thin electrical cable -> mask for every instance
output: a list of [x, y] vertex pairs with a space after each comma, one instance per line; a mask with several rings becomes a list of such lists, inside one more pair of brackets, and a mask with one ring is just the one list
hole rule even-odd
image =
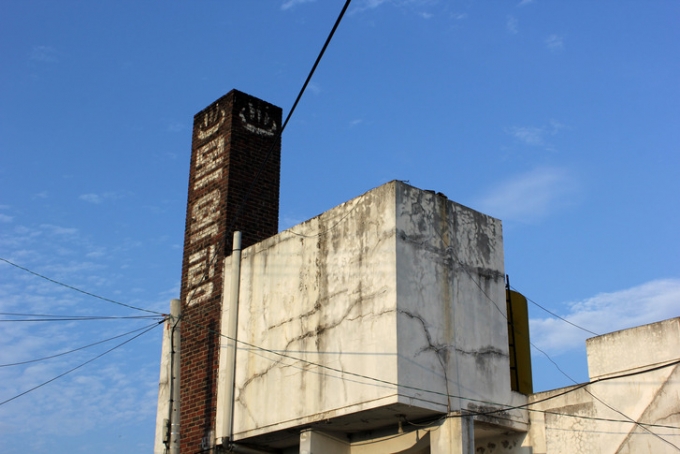
[[119, 348], [155, 328], [164, 322], [163, 320], [148, 328], [144, 331], [100, 354], [79, 365], [60, 374], [40, 384], [22, 392], [15, 396], [4, 401], [0, 402], [0, 406], [4, 405], [21, 397], [46, 385], [60, 378], [77, 370], [94, 361]]
[[[548, 411], [528, 408], [533, 405], [554, 399], [599, 382], [623, 378], [646, 373], [680, 364], [680, 360], [675, 361], [651, 368], [603, 378], [587, 383], [577, 385], [562, 392], [531, 403], [515, 406], [509, 406], [505, 404], [449, 394], [441, 392], [413, 386], [395, 383], [369, 376], [335, 368], [277, 351], [258, 346], [241, 340], [231, 338], [194, 322], [189, 322], [185, 320], [185, 322], [209, 331], [219, 336], [254, 349], [323, 369], [338, 373], [342, 375], [348, 375], [399, 388], [414, 390], [456, 399], [460, 399], [483, 404], [502, 407], [496, 410], [482, 411], [474, 411], [473, 413], [481, 416], [518, 409], [524, 409], [534, 412], [544, 413]], [[680, 427], [644, 423], [628, 420], [618, 420], [603, 418], [601, 420], [605, 421], [640, 424], [653, 427], [680, 429]], [[589, 419], [580, 415], [552, 412], [552, 414], [583, 419]]]
[[544, 311], [553, 316], [581, 330], [595, 336], [599, 336], [602, 335], [593, 331], [578, 325], [563, 317], [549, 310], [526, 296], [524, 293], [520, 292], [515, 288], [511, 286], [510, 288], [515, 291], [522, 294], [527, 300]]
[[61, 282], [36, 272], [12, 262], [4, 258], [0, 257], [0, 260], [12, 266], [50, 282], [97, 299], [107, 302], [125, 307], [139, 311], [145, 312], [162, 316], [166, 315], [158, 312], [137, 307], [100, 296], [95, 294]]
[[[249, 199], [256, 184], [264, 170], [271, 156], [276, 145], [279, 141], [286, 127], [315, 72], [352, 0], [346, 0], [346, 1], [316, 59], [303, 84], [293, 104], [281, 127], [273, 138], [263, 162], [255, 175], [237, 208], [233, 217], [230, 221], [226, 232], [233, 232], [237, 221], [240, 217]], [[218, 243], [212, 258], [209, 261], [209, 265], [204, 272], [196, 287], [200, 287], [200, 284], [208, 278], [209, 269], [213, 266], [218, 257], [217, 251], [224, 247], [226, 238], [222, 237]], [[192, 300], [196, 290], [194, 290], [186, 299], [186, 306]]]
[[[465, 266], [455, 254], [452, 247], [447, 247], [445, 251], [449, 251], [461, 268], [467, 274], [470, 279], [478, 288], [488, 301], [490, 301], [495, 308], [503, 317], [508, 322], [507, 316], [490, 296], [486, 292], [476, 279], [472, 275]], [[552, 359], [548, 353], [541, 349], [532, 342], [528, 334], [529, 333], [524, 333], [520, 330], [515, 329], [515, 333], [520, 335], [528, 340], [531, 347], [543, 354], [564, 376], [574, 383], [579, 384], [570, 376]]]
[[[627, 422], [633, 423], [665, 443], [680, 451], [680, 448], [653, 431], [646, 427], [644, 423], [637, 421], [611, 406], [595, 395], [585, 387], [593, 383], [593, 382], [584, 384], [583, 388], [585, 392], [605, 406], [627, 419]], [[530, 345], [541, 353], [567, 378], [577, 385], [579, 385], [575, 380], [559, 367], [559, 365], [545, 352], [529, 341]], [[500, 310], [493, 300], [492, 300], [468, 272], [468, 275], [490, 301]], [[584, 328], [578, 326], [558, 316], [558, 318], [578, 328], [596, 335], [598, 334]], [[518, 332], [520, 334], [524, 333]]]
[[[449, 250], [464, 271], [473, 282], [479, 288], [482, 293], [504, 317], [507, 321], [507, 317], [492, 298], [487, 294], [481, 286], [468, 271], [466, 267], [455, 254], [452, 247], [446, 248]], [[676, 446], [664, 438], [648, 429], [644, 428], [641, 424], [623, 413], [611, 407], [603, 401], [595, 396], [587, 390], [585, 391], [604, 405], [615, 411], [625, 418], [634, 423], [662, 441], [672, 446], [680, 451], [680, 447]], [[540, 352], [567, 378], [575, 384], [579, 384], [571, 376], [561, 369], [557, 363], [545, 352], [532, 343], [528, 334], [516, 330], [516, 333], [522, 335], [527, 338], [531, 346]]]
[[47, 318], [12, 319], [0, 319], [0, 323], [5, 322], [44, 322], [67, 321], [92, 321], [115, 320], [146, 319], [154, 319], [163, 318], [160, 316], [73, 316], [69, 317], [65, 316], [64, 317], [54, 316]]
[[[0, 316], [34, 317], [56, 318], [65, 317], [77, 318], [82, 317], [95, 317], [95, 316], [64, 315], [52, 314], [40, 314], [24, 313], [4, 312], [0, 312]], [[138, 316], [98, 316], [96, 317], [110, 318], [118, 318], [141, 319], [148, 319], [157, 318], [161, 315], [140, 315]]]
[[351, 0], [346, 0], [346, 1], [330, 32], [307, 77], [288, 115], [281, 128], [281, 133], [282, 133], [296, 108], [311, 79], [335, 33], [343, 17], [351, 2]]
[[617, 419], [598, 417], [583, 415], [576, 415], [561, 413], [549, 410], [541, 410], [529, 408], [527, 410], [531, 412], [535, 412], [557, 416], [578, 418], [579, 419], [589, 420], [603, 422], [608, 422], [628, 424], [635, 424], [648, 427], [676, 430], [680, 430], [680, 426], [676, 426], [659, 424], [645, 423], [637, 421], [633, 421], [626, 419]]
[[[401, 386], [408, 389], [408, 388], [430, 393], [445, 395], [444, 393], [414, 387], [399, 385], [375, 378], [336, 369], [325, 366], [278, 352], [266, 349], [240, 341], [236, 341], [252, 348], [256, 348], [277, 355], [298, 361], [304, 362], [322, 368], [342, 374], [347, 374], [393, 386]], [[498, 311], [505, 317], [504, 313], [470, 274], [464, 265], [458, 260], [457, 260], [460, 265], [486, 297], [490, 301], [491, 301]], [[557, 368], [563, 374], [572, 381], [576, 383], [568, 374], [566, 374], [548, 354], [536, 346], [532, 344], [531, 345], [536, 349], [545, 355]], [[622, 420], [615, 420], [618, 422], [634, 423], [640, 425], [648, 425], [650, 428], [655, 426], [638, 422], [630, 418], [626, 421]], [[572, 392], [583, 387], [590, 385], [590, 382], [579, 386], [577, 386], [566, 392]], [[456, 398], [472, 401], [477, 401], [474, 399], [470, 399], [459, 396], [452, 396], [446, 393], [446, 396]], [[668, 444], [669, 442], [653, 432], [649, 431], [652, 435], [656, 436]], [[488, 412], [488, 414], [500, 411], [507, 411], [507, 409]], [[483, 402], [494, 405], [504, 405], [490, 402]], [[564, 416], [578, 417], [578, 415], [571, 415], [565, 414]], [[667, 428], [673, 428], [673, 426], [664, 426]], [[532, 411], [539, 411], [541, 410], [528, 409]], [[555, 398], [559, 396], [552, 396], [549, 398]]]
[[630, 419], [622, 420], [606, 418], [590, 417], [583, 415], [573, 415], [550, 411], [551, 410], [541, 410], [530, 408], [530, 406], [535, 405], [555, 399], [574, 392], [580, 389], [586, 388], [598, 383], [613, 380], [649, 373], [665, 368], [680, 365], [680, 360], [677, 360], [657, 365], [653, 367], [623, 374], [614, 375], [597, 379], [587, 383], [580, 384], [570, 387], [559, 393], [548, 396], [544, 398], [516, 406], [511, 406], [497, 410], [490, 410], [483, 412], [478, 412], [479, 415], [488, 415], [505, 411], [520, 409], [525, 409], [529, 411], [563, 416], [576, 417], [583, 419], [589, 419], [614, 422], [631, 423], [636, 423], [652, 427], [676, 429], [680, 429], [680, 427], [676, 426], [645, 423], [634, 421]]
[[74, 349], [68, 351], [53, 355], [36, 359], [12, 363], [0, 364], [0, 367], [6, 367], [15, 366], [38, 362], [47, 360], [70, 354], [79, 351], [114, 340], [151, 327], [155, 327], [157, 323], [153, 323], [155, 324], [145, 326], [113, 337], [93, 343]]
[[[432, 425], [427, 429], [423, 428], [410, 431], [405, 431], [402, 433], [398, 433], [382, 438], [371, 440], [360, 441], [352, 442], [350, 446], [357, 447], [362, 447], [382, 443], [386, 441], [394, 440], [400, 438], [410, 436], [414, 432], [419, 433], [421, 431], [426, 433], [422, 437], [428, 436], [430, 432], [435, 432], [441, 428], [441, 425]], [[444, 420], [447, 418], [443, 418]]]
[[591, 391], [586, 388], [583, 390], [592, 397], [611, 410], [625, 418], [650, 434], [656, 437], [667, 444], [679, 451], [680, 451], [680, 447], [667, 440], [660, 435], [654, 432], [648, 427], [644, 424], [637, 421], [603, 401], [602, 399], [594, 395]]

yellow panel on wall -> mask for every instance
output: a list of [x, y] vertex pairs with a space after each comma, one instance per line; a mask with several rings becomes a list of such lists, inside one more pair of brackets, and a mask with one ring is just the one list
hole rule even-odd
[[523, 394], [528, 395], [533, 393], [533, 386], [531, 362], [530, 349], [529, 322], [527, 302], [526, 298], [519, 293], [511, 290], [506, 290], [507, 313], [508, 319], [508, 334], [509, 342], [511, 385], [512, 389]]

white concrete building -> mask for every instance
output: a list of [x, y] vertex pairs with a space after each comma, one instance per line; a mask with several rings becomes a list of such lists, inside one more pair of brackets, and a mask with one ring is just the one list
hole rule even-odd
[[[500, 221], [450, 201], [445, 196], [394, 181], [241, 251], [238, 308], [235, 314], [224, 301], [222, 308], [222, 341], [217, 382], [217, 413], [214, 438], [205, 444], [206, 452], [221, 451], [326, 454], [389, 453], [431, 454], [556, 453], [645, 453], [676, 452], [680, 443], [680, 372], [680, 318], [589, 339], [588, 354], [592, 384], [530, 395], [511, 390], [511, 340], [508, 333], [502, 229]], [[167, 418], [168, 346], [164, 345], [155, 452], [165, 453], [163, 419]], [[230, 395], [227, 327], [237, 314], [238, 324], [233, 405], [225, 396]], [[224, 262], [224, 296], [231, 292], [232, 257]], [[640, 422], [656, 424], [642, 427], [631, 423], [609, 406]]]
[[678, 367], [680, 360], [680, 317], [591, 338], [586, 342], [590, 383], [534, 394], [529, 397], [530, 430], [523, 444], [532, 448], [532, 454], [569, 452], [600, 453], [680, 453], [680, 371]]

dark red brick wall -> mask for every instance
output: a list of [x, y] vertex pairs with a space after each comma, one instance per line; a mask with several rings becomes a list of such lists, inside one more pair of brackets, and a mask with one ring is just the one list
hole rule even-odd
[[[242, 230], [243, 248], [278, 233], [280, 163], [280, 142], [278, 136], [282, 115], [280, 108], [238, 91], [233, 90], [194, 116], [194, 121], [182, 274], [181, 297], [183, 309], [181, 365], [180, 416], [181, 438], [180, 449], [183, 454], [194, 454], [202, 451], [203, 439], [212, 444], [215, 425], [220, 321], [222, 298], [222, 271], [224, 258], [231, 254], [233, 230]], [[247, 195], [247, 204], [240, 206]], [[259, 179], [252, 184], [259, 171]]]

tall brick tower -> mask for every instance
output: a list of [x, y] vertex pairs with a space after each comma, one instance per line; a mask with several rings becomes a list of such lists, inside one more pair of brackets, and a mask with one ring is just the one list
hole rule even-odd
[[[278, 134], [281, 124], [282, 112], [280, 108], [233, 89], [194, 117], [191, 161], [182, 271], [181, 298], [183, 309], [181, 364], [181, 452], [193, 454], [202, 451], [211, 452], [215, 425], [220, 317], [222, 298], [222, 271], [224, 258], [231, 253], [233, 231], [242, 230], [243, 248], [278, 233], [280, 162], [280, 139]], [[249, 191], [247, 204], [240, 206]], [[251, 185], [259, 172], [257, 183]]]

